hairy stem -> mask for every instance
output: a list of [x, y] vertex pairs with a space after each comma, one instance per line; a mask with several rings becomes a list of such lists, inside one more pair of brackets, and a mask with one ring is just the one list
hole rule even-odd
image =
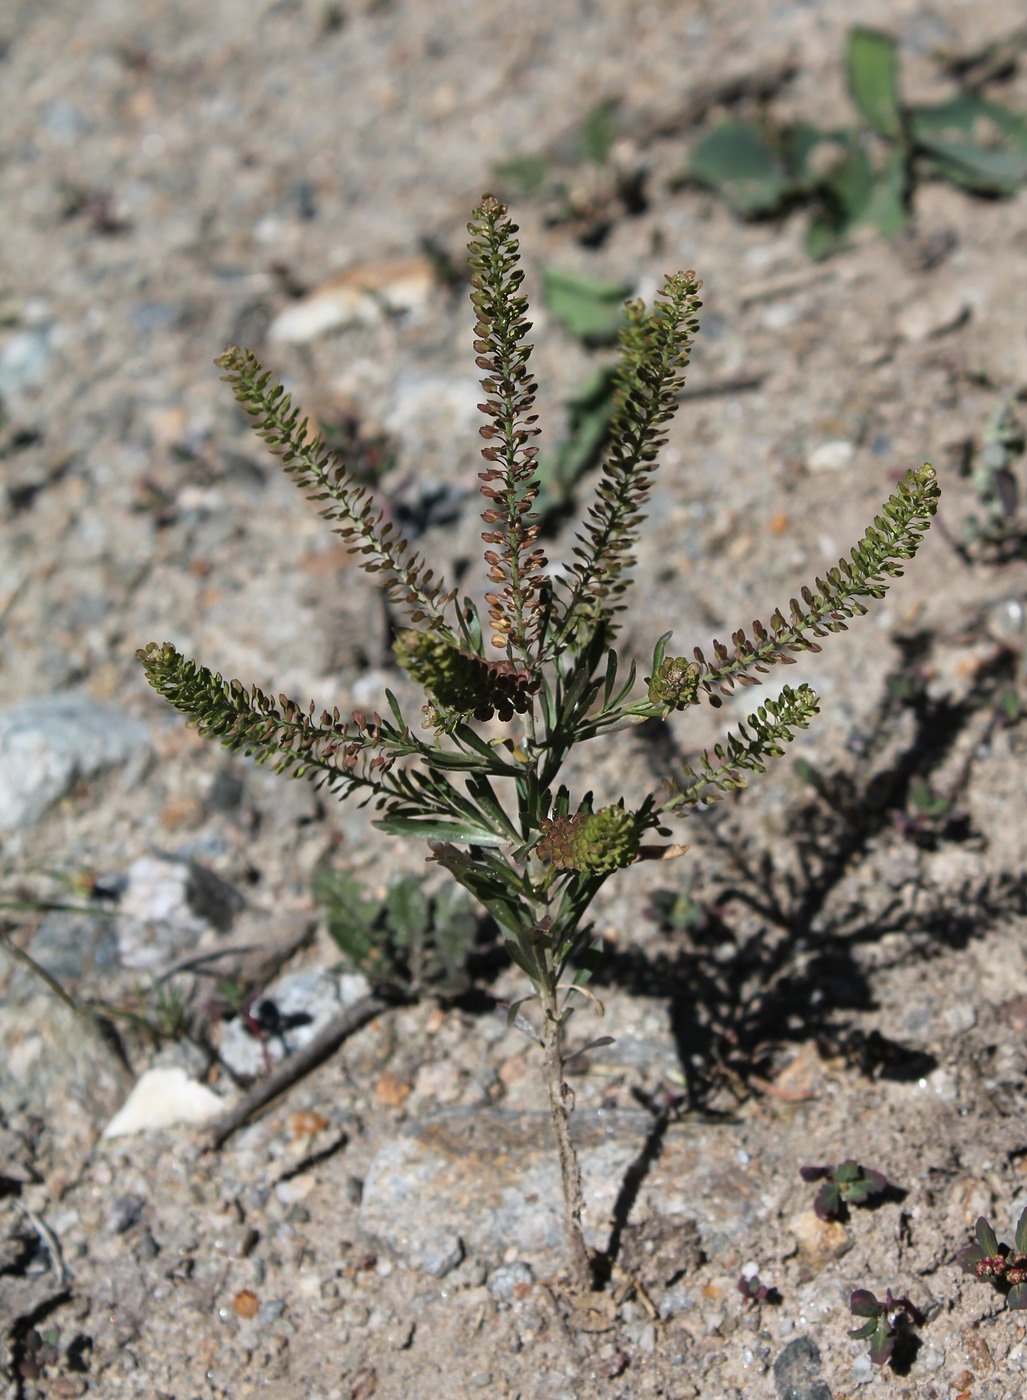
[[585, 1241], [582, 1226], [584, 1203], [580, 1165], [570, 1132], [569, 1109], [572, 1093], [564, 1079], [562, 1049], [562, 1026], [555, 989], [541, 985], [539, 989], [543, 1013], [543, 1038], [544, 1070], [550, 1109], [560, 1166], [564, 1205], [566, 1243], [573, 1287], [584, 1293], [592, 1288], [594, 1282], [591, 1257]]

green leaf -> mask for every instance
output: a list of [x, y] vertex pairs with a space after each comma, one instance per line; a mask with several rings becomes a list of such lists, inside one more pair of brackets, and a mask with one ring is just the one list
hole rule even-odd
[[898, 89], [897, 47], [894, 40], [882, 32], [857, 27], [850, 31], [847, 50], [847, 68], [850, 91], [854, 101], [871, 128], [880, 135], [890, 140], [901, 140], [903, 133], [903, 121]]
[[579, 137], [579, 146], [580, 156], [583, 161], [599, 165], [605, 165], [616, 134], [613, 121], [615, 105], [607, 100], [595, 105], [586, 116], [581, 127]]
[[869, 1356], [872, 1364], [882, 1366], [888, 1361], [894, 1351], [895, 1345], [897, 1339], [887, 1316], [883, 1314], [878, 1320], [876, 1328], [871, 1341]]
[[348, 871], [323, 869], [316, 872], [312, 881], [312, 892], [316, 900], [324, 906], [326, 929], [347, 960], [356, 967], [366, 968], [381, 958], [381, 951], [372, 933], [380, 910], [380, 905], [365, 898], [363, 886]]
[[833, 167], [833, 160], [824, 159], [840, 148], [845, 149], [851, 144], [852, 136], [850, 130], [825, 130], [805, 122], [797, 122], [782, 129], [779, 138], [781, 155], [787, 166], [804, 190], [812, 190], [823, 181], [826, 171]]
[[978, 1218], [976, 1229], [976, 1238], [978, 1246], [983, 1250], [986, 1257], [995, 1257], [999, 1252], [999, 1244], [997, 1236], [988, 1221], [983, 1216]]
[[1027, 1207], [1021, 1214], [1017, 1223], [1014, 1239], [1015, 1248], [1018, 1254], [1022, 1256], [1027, 1256]]
[[942, 103], [913, 109], [910, 114], [910, 130], [915, 143], [928, 157], [924, 172], [981, 193], [1011, 194], [1027, 181], [1027, 117], [980, 96], [962, 95]]
[[808, 227], [806, 238], [807, 253], [817, 260], [830, 256], [846, 243], [857, 225], [863, 220], [874, 193], [875, 173], [867, 153], [860, 143], [853, 141], [841, 163], [818, 186], [820, 208]]
[[906, 203], [907, 182], [905, 156], [901, 149], [890, 150], [884, 168], [877, 170], [866, 148], [858, 141], [852, 141], [842, 162], [822, 180], [816, 192], [820, 205], [807, 230], [805, 247], [812, 258], [820, 260], [834, 253], [846, 244], [855, 228], [862, 224], [873, 224], [886, 236], [891, 236], [904, 226], [908, 218]]
[[541, 155], [521, 155], [493, 164], [493, 171], [500, 186], [512, 185], [519, 192], [528, 197], [536, 195], [544, 186], [549, 170], [549, 161]]
[[692, 150], [685, 177], [715, 190], [734, 211], [746, 217], [764, 216], [777, 212], [797, 188], [795, 179], [762, 127], [753, 122], [730, 120], [718, 125]]
[[878, 173], [863, 217], [866, 222], [874, 224], [882, 235], [888, 238], [899, 232], [909, 220], [908, 199], [909, 180], [907, 154], [902, 148], [894, 148], [888, 152], [884, 169]]
[[385, 915], [387, 927], [394, 937], [399, 948], [408, 948], [425, 937], [429, 923], [429, 900], [419, 879], [409, 876], [400, 879], [388, 889], [385, 904]]
[[391, 834], [411, 836], [431, 841], [454, 841], [481, 846], [496, 847], [507, 844], [509, 838], [486, 829], [473, 826], [470, 822], [450, 821], [393, 815], [388, 815], [373, 822], [374, 826]]
[[539, 492], [534, 509], [543, 521], [568, 505], [575, 485], [580, 478], [597, 460], [606, 440], [615, 405], [616, 372], [612, 366], [602, 366], [593, 374], [568, 402], [569, 425], [568, 434], [552, 455], [540, 459], [538, 468]]
[[555, 318], [577, 339], [594, 344], [610, 342], [615, 339], [624, 320], [623, 305], [632, 290], [630, 284], [614, 283], [590, 278], [553, 267], [542, 268], [543, 301]]
[[1022, 1310], [1027, 1309], [1027, 1283], [1021, 1283], [1013, 1286], [1010, 1290], [1007, 1296], [1007, 1307], [1011, 1310]]

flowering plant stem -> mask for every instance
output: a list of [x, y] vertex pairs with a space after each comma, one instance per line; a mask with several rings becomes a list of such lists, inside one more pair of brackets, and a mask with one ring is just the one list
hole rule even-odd
[[[624, 798], [597, 808], [590, 791], [574, 797], [559, 775], [576, 747], [705, 701], [715, 706], [737, 686], [755, 685], [773, 664], [790, 664], [864, 611], [915, 552], [936, 508], [938, 487], [930, 466], [910, 471], [852, 552], [781, 610], [691, 657], [666, 655], [669, 634], [654, 641], [650, 673], [639, 686], [633, 665], [623, 675], [615, 645], [644, 512], [668, 423], [678, 404], [697, 322], [699, 283], [691, 272], [668, 275], [653, 307], [627, 303], [606, 459], [566, 569], [552, 572], [539, 539], [535, 395], [515, 228], [501, 203], [485, 195], [469, 226], [475, 359], [481, 373], [484, 606], [449, 589], [309, 429], [283, 389], [250, 353], [231, 347], [217, 362], [255, 429], [387, 593], [404, 622], [394, 645], [398, 664], [424, 691], [422, 737], [409, 724], [395, 695], [387, 691], [388, 714], [324, 712], [231, 680], [181, 655], [171, 643], [151, 643], [139, 653], [148, 681], [201, 731], [281, 772], [372, 803], [382, 832], [427, 840], [432, 857], [492, 915], [533, 992], [509, 1012], [542, 1046], [547, 1093], [559, 1157], [571, 1276], [579, 1289], [593, 1282], [584, 1232], [581, 1173], [568, 1123], [573, 1097], [565, 1081], [562, 1041], [572, 991], [583, 991], [598, 953], [586, 915], [609, 876], [637, 861], [681, 853], [666, 823], [746, 785], [819, 711], [810, 686], [786, 687], [693, 764], [681, 763], [633, 808]], [[537, 1000], [542, 1030], [536, 1031], [517, 1009]]]

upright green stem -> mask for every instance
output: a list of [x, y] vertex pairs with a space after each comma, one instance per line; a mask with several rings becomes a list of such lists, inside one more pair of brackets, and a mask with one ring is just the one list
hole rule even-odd
[[565, 1232], [572, 1283], [578, 1292], [590, 1291], [594, 1282], [591, 1257], [585, 1241], [582, 1226], [584, 1203], [580, 1165], [570, 1132], [569, 1120], [572, 1092], [564, 1080], [562, 1048], [562, 1026], [555, 987], [540, 985], [539, 990], [543, 1013], [543, 1039], [544, 1069], [550, 1109], [559, 1160], [564, 1201]]

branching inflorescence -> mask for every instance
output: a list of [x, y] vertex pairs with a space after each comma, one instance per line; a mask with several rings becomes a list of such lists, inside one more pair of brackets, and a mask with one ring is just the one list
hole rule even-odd
[[[377, 827], [427, 840], [433, 857], [493, 915], [539, 1004], [548, 1089], [563, 1178], [570, 1260], [577, 1284], [589, 1282], [591, 1261], [583, 1239], [580, 1176], [568, 1129], [561, 1040], [572, 990], [587, 980], [590, 904], [609, 875], [653, 853], [645, 834], [671, 835], [664, 822], [746, 785], [818, 712], [810, 686], [786, 687], [693, 764], [683, 764], [635, 808], [619, 803], [595, 810], [591, 792], [574, 799], [558, 778], [576, 745], [720, 697], [810, 650], [864, 611], [915, 552], [936, 508], [939, 487], [929, 465], [910, 471], [850, 556], [768, 619], [690, 658], [666, 656], [667, 636], [655, 640], [650, 676], [639, 686], [633, 665], [622, 675], [614, 646], [644, 509], [696, 331], [700, 284], [692, 272], [668, 275], [652, 309], [629, 302], [621, 340], [615, 415], [605, 464], [564, 577], [551, 574], [538, 538], [535, 393], [515, 226], [501, 203], [486, 195], [469, 224], [475, 350], [481, 378], [485, 468], [482, 472], [486, 614], [448, 588], [308, 428], [284, 391], [249, 352], [230, 347], [217, 363], [256, 430], [384, 589], [403, 619], [395, 644], [396, 661], [427, 695], [420, 735], [411, 730], [394, 695], [388, 694], [389, 716], [329, 713], [231, 681], [182, 656], [172, 645], [152, 643], [138, 653], [150, 684], [205, 734], [290, 776], [307, 777], [344, 797], [358, 791], [375, 805]], [[477, 726], [490, 720], [510, 727], [488, 740]]]

